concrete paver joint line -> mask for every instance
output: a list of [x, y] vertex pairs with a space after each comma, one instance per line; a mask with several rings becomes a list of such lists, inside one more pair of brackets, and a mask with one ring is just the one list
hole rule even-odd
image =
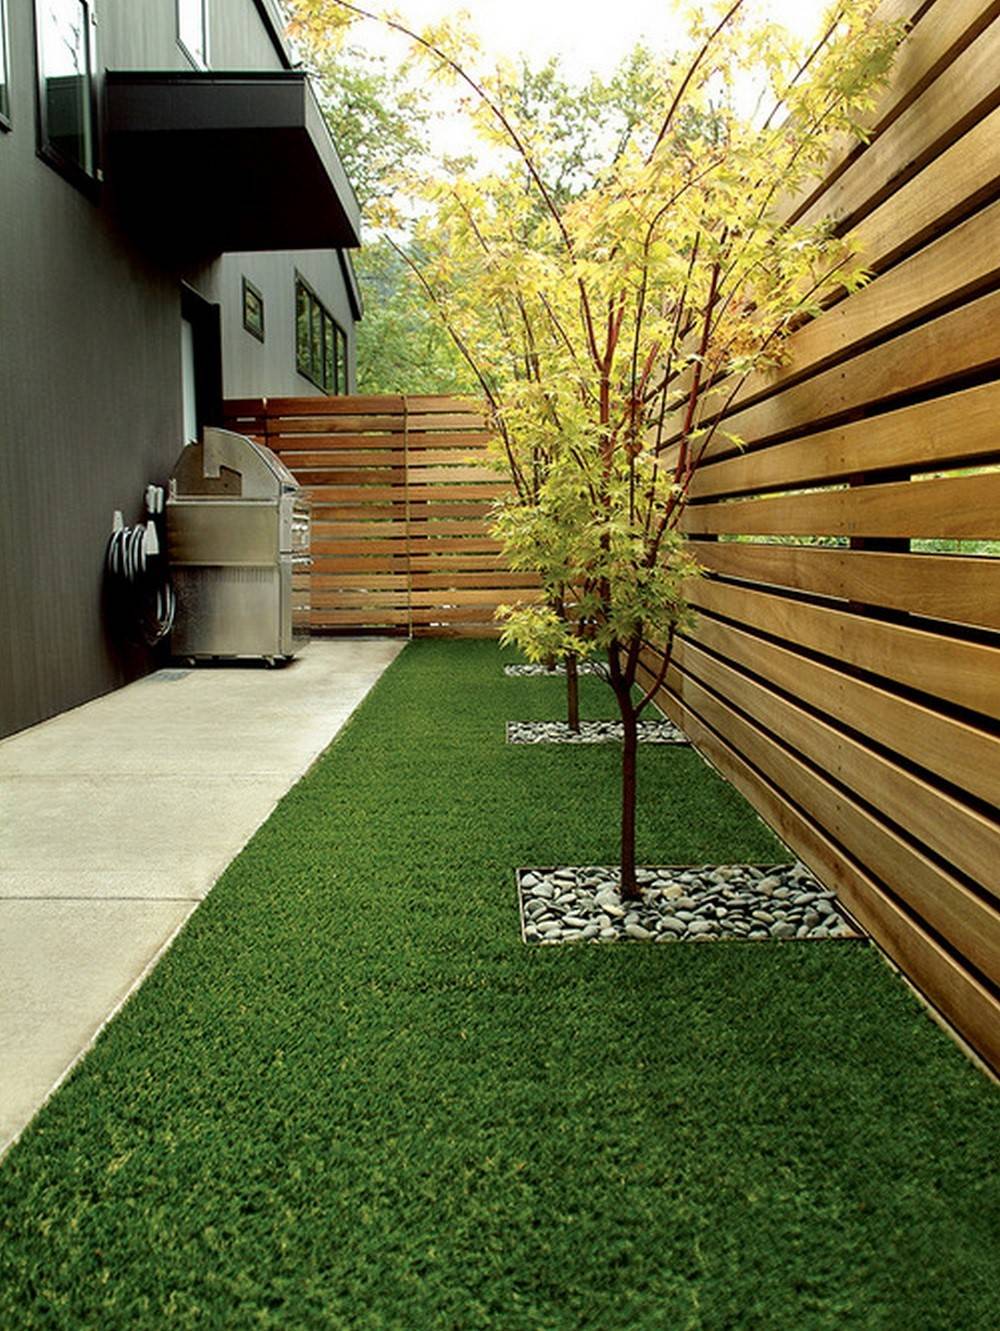
[[149, 688], [149, 677], [0, 742], [0, 1040], [5, 1050], [4, 1078], [0, 1081], [0, 1157], [17, 1138], [29, 1120], [90, 1047], [102, 1028], [151, 971], [223, 871], [271, 813], [279, 800], [320, 755], [405, 644], [390, 639], [315, 640], [304, 655], [280, 670], [218, 669], [169, 672], [169, 688]]

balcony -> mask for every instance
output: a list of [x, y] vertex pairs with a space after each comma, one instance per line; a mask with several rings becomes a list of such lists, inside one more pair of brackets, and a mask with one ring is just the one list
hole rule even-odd
[[258, 73], [112, 72], [107, 75], [107, 122], [109, 149], [109, 184], [124, 222], [154, 247], [188, 257], [216, 255], [222, 252], [346, 248], [360, 244], [360, 209], [305, 73], [294, 71]]

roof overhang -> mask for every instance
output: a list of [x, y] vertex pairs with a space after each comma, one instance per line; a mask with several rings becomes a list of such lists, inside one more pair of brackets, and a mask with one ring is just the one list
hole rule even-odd
[[109, 183], [127, 223], [172, 250], [205, 255], [241, 251], [346, 248], [360, 245], [360, 209], [306, 75], [298, 70], [260, 73], [109, 72], [107, 76], [107, 121], [110, 155]]

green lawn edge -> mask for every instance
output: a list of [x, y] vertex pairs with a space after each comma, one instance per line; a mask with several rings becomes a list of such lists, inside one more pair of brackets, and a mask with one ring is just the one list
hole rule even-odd
[[[869, 946], [851, 942], [526, 947], [519, 939], [513, 869], [523, 864], [614, 861], [617, 750], [504, 745], [504, 721], [560, 715], [559, 681], [505, 679], [493, 643], [409, 644], [332, 744], [228, 869], [157, 969], [0, 1166], [0, 1328], [355, 1328], [365, 1331], [606, 1331], [853, 1328], [979, 1331], [999, 1324], [998, 1097]], [[689, 750], [650, 746], [640, 753], [639, 860], [652, 863], [773, 862], [788, 856], [745, 803]], [[613, 715], [611, 698], [598, 680], [581, 680], [585, 716]]]

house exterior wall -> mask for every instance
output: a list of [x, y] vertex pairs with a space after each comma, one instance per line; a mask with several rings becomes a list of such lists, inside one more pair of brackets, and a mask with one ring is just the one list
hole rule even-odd
[[[224, 255], [214, 289], [222, 310], [223, 366], [224, 395], [228, 398], [259, 396], [311, 396], [320, 392], [312, 382], [297, 372], [295, 337], [295, 275], [301, 275], [347, 335], [349, 391], [355, 390], [355, 350], [354, 317], [336, 252], [302, 251], [288, 254], [249, 253]], [[265, 309], [265, 340], [263, 344], [244, 327], [242, 301], [244, 275], [263, 296]]]
[[[99, 19], [101, 63], [111, 69], [188, 70], [194, 65], [177, 40], [177, 0], [100, 0], [98, 14]], [[281, 53], [281, 44], [262, 19], [261, 8], [254, 0], [209, 0], [209, 65], [216, 69], [279, 69], [288, 65]], [[16, 7], [31, 8], [24, 0], [7, 0]], [[274, 13], [273, 7], [262, 0], [263, 7]]]
[[[164, 659], [141, 649], [123, 653], [108, 640], [102, 610], [103, 559], [115, 508], [131, 523], [140, 518], [145, 485], [165, 482], [183, 443], [181, 391], [181, 282], [187, 282], [209, 301], [225, 300], [227, 379], [254, 392], [314, 393], [316, 389], [294, 373], [295, 353], [291, 333], [258, 344], [243, 328], [238, 266], [224, 257], [196, 271], [183, 270], [144, 252], [140, 242], [120, 229], [102, 197], [91, 198], [36, 154], [36, 66], [32, 0], [8, 0], [11, 128], [0, 130], [0, 735], [10, 733], [134, 679]], [[186, 69], [191, 65], [177, 43], [175, 0], [95, 0], [99, 23], [97, 69]], [[281, 43], [264, 22], [257, 0], [211, 0], [210, 60], [213, 67], [243, 70], [282, 68]], [[293, 286], [295, 265], [314, 273], [336, 317], [346, 301], [335, 252], [304, 255], [241, 255], [256, 286], [274, 285], [267, 316], [280, 323], [280, 288]], [[290, 320], [294, 291], [286, 291]]]

